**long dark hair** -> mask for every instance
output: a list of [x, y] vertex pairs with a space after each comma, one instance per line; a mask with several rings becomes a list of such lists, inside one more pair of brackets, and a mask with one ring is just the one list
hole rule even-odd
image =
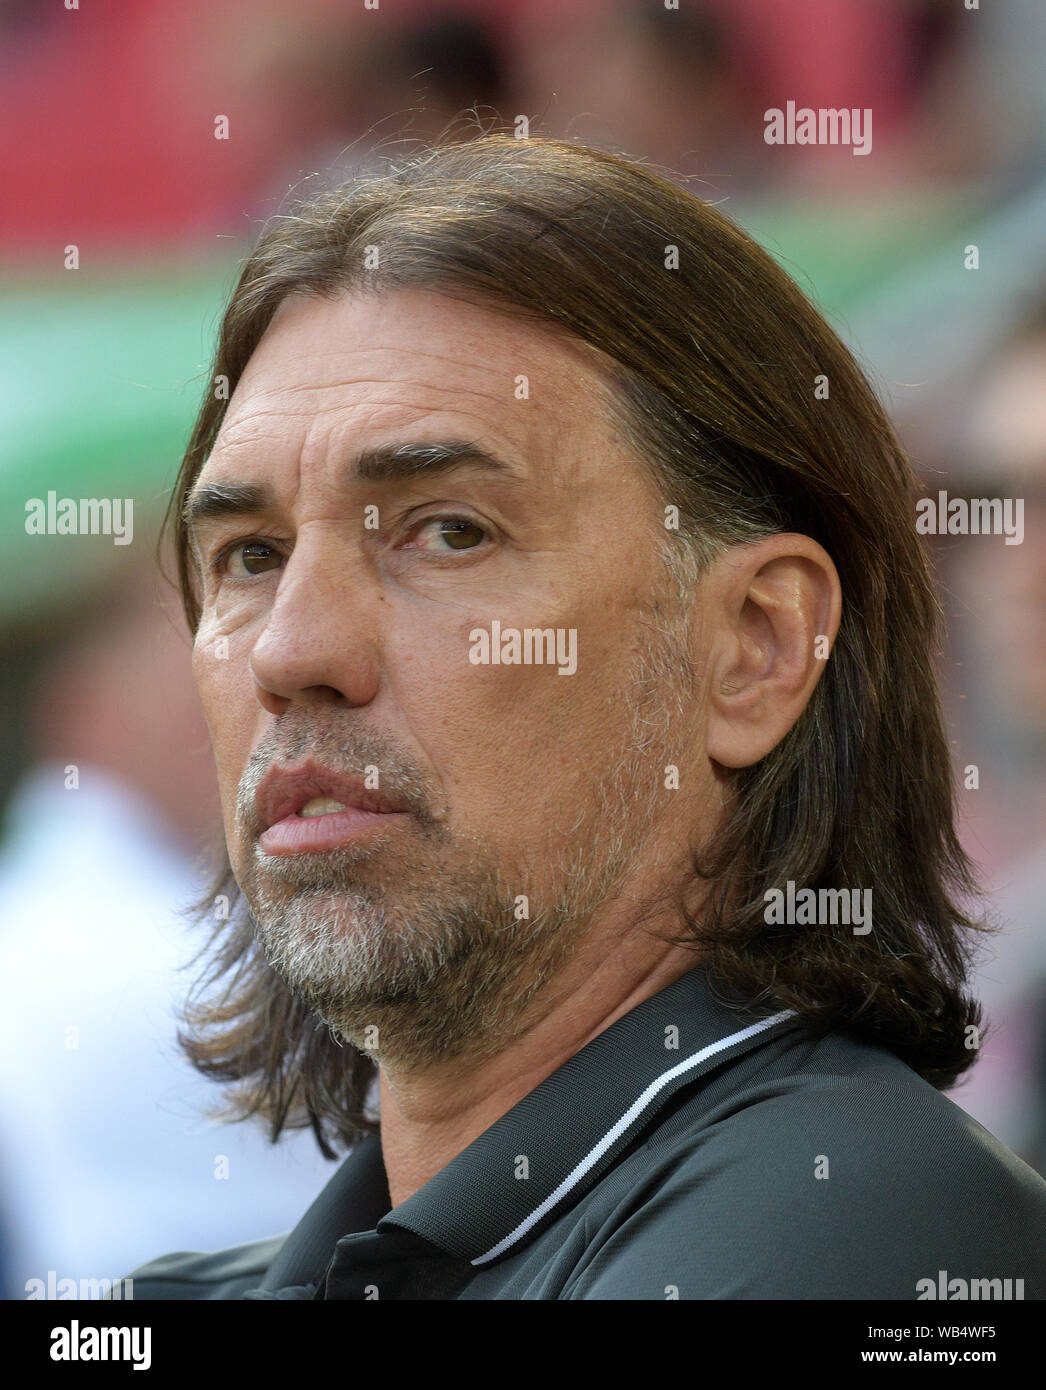
[[[785, 530], [805, 533], [824, 545], [838, 568], [844, 595], [842, 625], [822, 678], [795, 727], [761, 763], [733, 774], [732, 811], [693, 867], [711, 885], [710, 901], [683, 932], [705, 955], [715, 985], [730, 1002], [794, 1007], [814, 1030], [842, 1028], [891, 1049], [937, 1087], [950, 1085], [973, 1062], [981, 1011], [963, 991], [977, 925], [963, 908], [977, 890], [955, 830], [952, 776], [933, 669], [939, 610], [914, 523], [916, 481], [888, 420], [854, 359], [789, 277], [754, 241], [712, 207], [649, 167], [571, 142], [492, 135], [424, 150], [346, 187], [317, 196], [269, 222], [245, 265], [224, 315], [211, 375], [167, 516], [187, 619], [196, 628], [200, 603], [182, 507], [215, 441], [229, 395], [282, 299], [293, 292], [325, 296], [414, 285], [477, 300], [565, 328], [597, 350], [613, 381], [618, 424], [680, 518], [679, 541], [698, 567], [723, 547]], [[275, 1138], [283, 1127], [311, 1124], [326, 1154], [375, 1127], [363, 1104], [375, 1071], [369, 1059], [335, 1041], [265, 963], [225, 860], [214, 891], [230, 903], [204, 950], [209, 966], [187, 1006], [182, 1045], [201, 1071], [230, 1083], [232, 1114], [264, 1114]], [[774, 926], [765, 921], [765, 892], [790, 881], [807, 888], [874, 888], [874, 932], [860, 936], [832, 925]]]

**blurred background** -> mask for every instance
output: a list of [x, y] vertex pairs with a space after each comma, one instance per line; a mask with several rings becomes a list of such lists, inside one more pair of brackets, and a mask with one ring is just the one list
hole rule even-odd
[[[382, 0], [374, 9], [337, 0], [94, 0], [80, 8], [0, 0], [0, 438], [0, 628], [5, 674], [0, 732], [0, 1276], [6, 1298], [25, 1298], [27, 1279], [113, 1277], [168, 1249], [214, 1249], [290, 1229], [332, 1172], [307, 1131], [273, 1147], [251, 1126], [221, 1126], [201, 1112], [217, 1097], [177, 1054], [174, 1011], [193, 976], [183, 969], [203, 940], [178, 914], [201, 892], [200, 852], [217, 807], [213, 771], [176, 602], [153, 574], [155, 532], [203, 388], [220, 310], [261, 224], [288, 198], [441, 134], [460, 140], [526, 115], [532, 133], [571, 137], [656, 163], [746, 227], [795, 277], [870, 372], [931, 494], [1024, 499], [1024, 541], [965, 534], [931, 537], [947, 624], [940, 662], [968, 850], [979, 864], [1000, 933], [983, 952], [976, 985], [992, 1022], [975, 1068], [951, 1096], [1041, 1172], [1046, 1158], [1046, 90], [1046, 9], [1039, 0], [682, 0], [672, 9], [661, 0]], [[872, 109], [873, 150], [859, 157], [843, 145], [767, 145], [764, 110], [796, 106]], [[26, 502], [55, 497], [133, 498], [133, 543], [117, 546], [108, 535], [27, 535]]]

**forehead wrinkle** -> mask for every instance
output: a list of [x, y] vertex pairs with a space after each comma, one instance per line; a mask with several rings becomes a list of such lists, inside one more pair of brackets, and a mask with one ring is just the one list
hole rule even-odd
[[[318, 407], [311, 405], [305, 409], [292, 411], [278, 405], [256, 408], [253, 403], [306, 393], [346, 391], [358, 386], [386, 387], [397, 390], [408, 389], [437, 395], [442, 402], [451, 397], [474, 397], [508, 406], [521, 403], [515, 401], [511, 381], [497, 372], [499, 379], [507, 383], [502, 389], [486, 389], [453, 383], [376, 377], [324, 383], [290, 383], [253, 391], [245, 389], [240, 410], [249, 403], [251, 417], [263, 418], [270, 415], [285, 414], [302, 415], [312, 413], [318, 408], [326, 412], [340, 407], [351, 408], [360, 405], [399, 405], [405, 408], [429, 409], [410, 401], [367, 398]], [[247, 418], [247, 412], [237, 411], [233, 419]]]
[[[436, 413], [459, 414], [471, 423], [470, 435], [515, 466], [516, 477], [501, 476], [503, 481], [523, 482], [522, 473], [534, 478], [535, 462], [554, 489], [577, 487], [587, 451], [579, 448], [578, 432], [595, 416], [604, 421], [607, 380], [595, 353], [562, 351], [553, 343], [550, 356], [583, 358], [582, 371], [566, 378], [572, 389], [556, 410], [536, 408], [534, 401], [517, 402], [513, 396], [514, 374], [481, 361], [408, 347], [351, 349], [335, 356], [386, 354], [455, 365], [492, 379], [489, 387], [456, 382], [451, 388], [439, 382], [367, 375], [339, 381], [245, 385], [239, 412], [221, 427], [211, 458], [219, 466], [227, 449], [238, 453], [266, 443], [273, 433], [264, 427], [269, 421], [309, 419], [322, 431], [332, 416], [344, 415], [323, 443], [323, 455], [339, 454], [348, 476], [353, 458], [368, 444], [385, 443], [398, 427], [378, 424], [374, 417], [389, 411], [403, 411], [418, 417]], [[304, 457], [316, 442], [309, 426], [302, 441], [293, 444], [299, 480]], [[359, 438], [342, 448], [336, 436], [357, 433], [352, 417], [361, 412], [368, 418]], [[296, 355], [295, 361], [321, 359], [329, 369], [332, 355], [318, 351]], [[463, 431], [449, 421], [437, 427], [443, 439]], [[514, 366], [527, 365], [533, 350], [523, 350]], [[556, 364], [544, 363], [538, 373], [552, 375]], [[398, 429], [409, 432], [419, 424], [416, 418]], [[554, 378], [558, 389], [564, 380], [561, 368]], [[342, 393], [330, 402], [321, 399], [328, 393]], [[378, 388], [359, 398], [359, 389]], [[587, 408], [577, 409], [579, 396]], [[490, 405], [498, 408], [492, 419]]]
[[[249, 396], [234, 417], [220, 427], [215, 453], [227, 445], [241, 447], [254, 441], [254, 428], [263, 421], [282, 418], [319, 420], [342, 412], [399, 409], [424, 415], [433, 414], [432, 400], [389, 397], [384, 399], [367, 397], [356, 400], [337, 400], [322, 404], [310, 404], [300, 409], [274, 405], [257, 409]], [[497, 420], [491, 420], [487, 411], [475, 417], [484, 429], [496, 428], [506, 422], [523, 418], [507, 408], [512, 403], [507, 395], [496, 395], [477, 389], [455, 388], [451, 391], [436, 384], [392, 382], [376, 379], [352, 384], [387, 386], [401, 390], [408, 384], [420, 397], [438, 398], [438, 409], [450, 413], [455, 410], [455, 401], [467, 398], [488, 404], [505, 405], [506, 409]], [[522, 421], [528, 426], [556, 425], [546, 413], [530, 412], [530, 418]], [[307, 388], [274, 388], [270, 395], [283, 390], [338, 391], [350, 384], [349, 383]], [[249, 432], [246, 440], [237, 437], [243, 432]], [[460, 410], [461, 414], [470, 415], [468, 410]]]
[[[246, 372], [274, 339], [289, 338], [295, 362], [316, 358], [326, 365], [339, 358], [387, 354], [454, 364], [474, 372], [513, 378], [522, 366], [530, 376], [545, 372], [579, 387], [585, 395], [615, 379], [621, 366], [614, 358], [556, 320], [546, 316], [518, 315], [497, 299], [447, 296], [438, 289], [407, 288], [379, 291], [376, 299], [395, 305], [420, 298], [421, 311], [408, 312], [405, 322], [396, 318], [391, 326], [367, 314], [367, 328], [352, 327], [355, 310], [373, 307], [375, 293], [360, 288], [329, 301], [319, 303], [312, 295], [289, 295], [276, 311], [278, 315], [247, 365]], [[453, 339], [450, 352], [421, 344], [431, 337]], [[379, 339], [371, 342], [337, 342], [362, 332]], [[292, 308], [296, 317], [280, 325], [279, 313]], [[332, 345], [316, 344], [317, 334], [335, 337]], [[390, 332], [402, 334], [404, 342], [382, 342]], [[490, 365], [493, 351], [502, 365]]]
[[[306, 415], [319, 431], [331, 414], [346, 416], [320, 441], [315, 440], [312, 423], [296, 449], [298, 460], [319, 452], [316, 445], [321, 444], [323, 455], [338, 454], [347, 466], [357, 455], [370, 448], [408, 444], [435, 444], [465, 437], [503, 459], [508, 467], [498, 476], [516, 482], [533, 473], [533, 454], [538, 447], [542, 454], [549, 453], [549, 430], [562, 427], [561, 422], [545, 414], [532, 413], [527, 420], [509, 413], [494, 420], [487, 411], [467, 408], [441, 398], [438, 409], [410, 400], [340, 402], [316, 411], [295, 412], [295, 419]], [[231, 423], [219, 438], [208, 462], [219, 467], [225, 455], [247, 451], [271, 439], [271, 432], [258, 426], [283, 412], [270, 410], [246, 413]], [[405, 423], [380, 423], [376, 417], [386, 411], [402, 411], [414, 417]], [[470, 423], [467, 430], [451, 419], [434, 421], [433, 415], [458, 417]], [[422, 438], [408, 438], [425, 420], [429, 420]], [[528, 426], [521, 431], [505, 429], [510, 421]], [[342, 444], [339, 435], [355, 435], [352, 443]], [[364, 425], [350, 418], [361, 411], [365, 417]]]
[[[486, 395], [495, 400], [501, 399], [501, 393], [493, 383], [500, 381], [512, 381], [516, 373], [511, 370], [511, 364], [502, 368], [477, 359], [481, 349], [477, 347], [475, 356], [462, 357], [403, 348], [388, 349], [368, 348], [356, 350], [368, 357], [380, 352], [391, 352], [408, 359], [408, 364], [420, 357], [445, 365], [449, 363], [470, 373], [484, 375], [492, 379], [490, 391], [459, 382], [429, 381], [408, 371], [393, 377], [367, 374], [361, 375], [351, 374], [342, 380], [294, 380], [270, 386], [253, 386], [249, 362], [237, 386], [237, 392], [242, 385], [244, 394], [262, 399], [273, 396], [302, 394], [345, 389], [357, 386], [410, 386], [418, 389], [444, 392], [450, 390], [460, 394]], [[295, 363], [318, 359], [328, 370], [336, 367], [339, 358], [351, 356], [351, 352], [320, 352], [295, 354]], [[518, 360], [527, 360], [525, 354]]]
[[[494, 372], [498, 369], [470, 354], [449, 353], [430, 351], [410, 345], [397, 346], [373, 344], [328, 349], [302, 350], [295, 353], [295, 360], [300, 362], [316, 359], [324, 363], [335, 362], [341, 358], [363, 355], [393, 354], [410, 358], [424, 358], [443, 363], [452, 363], [478, 371]], [[516, 356], [515, 352], [506, 352], [505, 356]], [[480, 350], [481, 345], [477, 344], [476, 351]], [[533, 356], [532, 352], [523, 355]], [[256, 354], [261, 350], [259, 345]]]
[[[361, 354], [393, 354], [461, 364], [477, 370], [493, 370], [485, 359], [474, 354], [489, 351], [490, 332], [475, 328], [463, 330], [456, 335], [469, 342], [470, 347], [455, 345], [453, 352], [419, 346], [415, 340], [398, 343], [367, 342], [310, 348], [306, 345], [312, 332], [296, 333], [294, 337], [303, 340], [303, 346], [295, 349], [294, 356], [298, 361], [316, 358], [324, 362]], [[511, 344], [502, 341], [496, 350], [505, 358], [523, 356], [532, 358], [539, 354], [552, 358], [580, 355], [588, 356], [583, 350], [589, 346], [582, 340], [562, 340], [543, 331], [539, 333], [522, 335], [519, 341]], [[416, 338], [434, 332], [432, 326], [416, 326], [411, 330]], [[263, 355], [266, 342], [264, 337], [256, 348], [253, 356]]]
[[[467, 373], [483, 375], [508, 385], [486, 391], [482, 388], [458, 383], [412, 379], [410, 372], [392, 382], [387, 376], [353, 375], [342, 381], [298, 381], [259, 389], [262, 396], [286, 391], [309, 393], [358, 385], [378, 385], [409, 384], [419, 389], [445, 392], [449, 389], [463, 395], [486, 395], [495, 400], [503, 400], [503, 389], [510, 395], [515, 378], [525, 366], [528, 378], [553, 377], [558, 384], [565, 380], [587, 397], [593, 386], [598, 387], [605, 370], [603, 353], [594, 352], [583, 340], [558, 341], [557, 337], [543, 332], [532, 342], [529, 335], [517, 346], [499, 346], [501, 365], [490, 362], [491, 345], [478, 334], [469, 349], [451, 353], [429, 350], [410, 344], [392, 346], [376, 344], [355, 347], [303, 349], [294, 351], [293, 359], [296, 364], [316, 360], [329, 370], [341, 359], [389, 354], [406, 359], [408, 366], [418, 359], [443, 365], [451, 364]], [[260, 344], [244, 372], [241, 382], [246, 379], [248, 388], [251, 368], [265, 348]]]

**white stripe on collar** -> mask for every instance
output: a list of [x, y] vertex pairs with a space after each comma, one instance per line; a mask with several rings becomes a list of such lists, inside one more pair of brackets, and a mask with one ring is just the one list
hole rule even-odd
[[662, 1089], [680, 1075], [695, 1067], [708, 1058], [793, 1016], [795, 1010], [787, 1010], [752, 1025], [706, 1047], [672, 1067], [650, 1083], [628, 1110], [576, 1166], [551, 1194], [510, 1233], [484, 1254], [470, 1261], [473, 1266], [482, 1265], [500, 1256], [525, 1235], [550, 1211], [554, 1208], [629, 1127]]

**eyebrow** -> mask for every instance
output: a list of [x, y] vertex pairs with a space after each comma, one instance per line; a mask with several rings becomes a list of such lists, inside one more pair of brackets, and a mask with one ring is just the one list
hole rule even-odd
[[[458, 439], [431, 443], [411, 442], [378, 446], [362, 450], [353, 459], [350, 471], [360, 481], [389, 483], [406, 481], [468, 465], [475, 465], [493, 472], [516, 473], [515, 467], [473, 442]], [[215, 483], [195, 486], [184, 503], [183, 518], [190, 532], [204, 520], [264, 512], [274, 506], [274, 496], [267, 487], [252, 484]]]

